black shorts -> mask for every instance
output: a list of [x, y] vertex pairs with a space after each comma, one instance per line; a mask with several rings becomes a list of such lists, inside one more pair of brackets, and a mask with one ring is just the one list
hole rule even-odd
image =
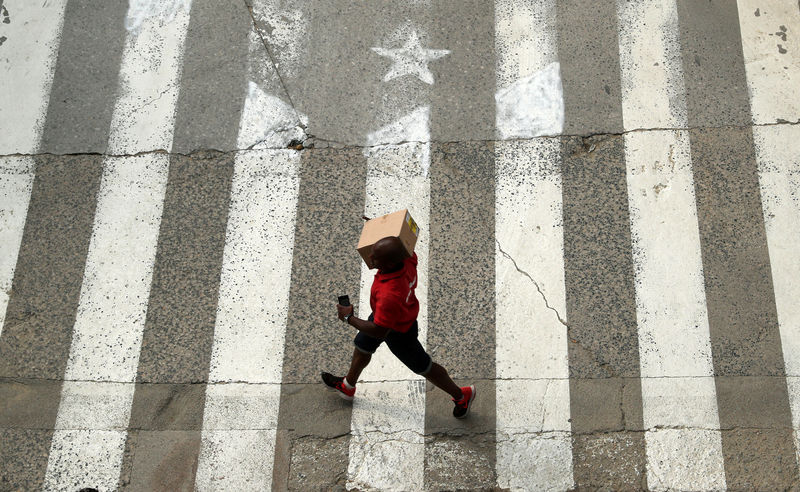
[[[354, 343], [357, 349], [361, 352], [372, 355], [384, 341], [385, 341], [391, 352], [413, 372], [422, 375], [426, 374], [430, 369], [432, 365], [432, 359], [422, 346], [418, 339], [418, 325], [416, 320], [406, 333], [401, 333], [391, 329], [384, 340], [378, 339], [359, 331], [354, 339]], [[373, 321], [373, 315], [370, 315], [368, 320]]]

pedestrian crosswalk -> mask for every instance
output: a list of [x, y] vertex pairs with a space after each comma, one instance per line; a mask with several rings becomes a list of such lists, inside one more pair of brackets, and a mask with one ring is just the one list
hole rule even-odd
[[[458, 5], [443, 0], [361, 7], [374, 22], [357, 31], [350, 9], [304, 0], [287, 7], [276, 0], [219, 5], [209, 0], [114, 5], [90, 0], [64, 0], [33, 4], [6, 0], [10, 21], [0, 53], [0, 216], [0, 489], [265, 490], [343, 487], [361, 490], [429, 490], [497, 487], [523, 491], [592, 488], [669, 490], [784, 489], [796, 480], [800, 446], [800, 312], [797, 307], [800, 134], [800, 45], [792, 35], [800, 26], [800, 11], [780, 0], [688, 1], [499, 0]], [[352, 407], [332, 400], [317, 383], [318, 371], [345, 372], [354, 333], [336, 323], [333, 300], [348, 292], [366, 318], [372, 274], [353, 251], [361, 219], [408, 207], [419, 224], [420, 340], [458, 382], [475, 382], [479, 394], [470, 420], [453, 422], [447, 398], [381, 348], [363, 373]], [[313, 53], [354, 53], [351, 62], [323, 63]]]

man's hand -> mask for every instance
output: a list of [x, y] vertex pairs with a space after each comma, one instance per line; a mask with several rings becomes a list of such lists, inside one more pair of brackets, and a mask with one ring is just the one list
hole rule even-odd
[[343, 306], [337, 303], [338, 317], [340, 320], [344, 320], [344, 316], [353, 313], [354, 308], [351, 304], [351, 306]]

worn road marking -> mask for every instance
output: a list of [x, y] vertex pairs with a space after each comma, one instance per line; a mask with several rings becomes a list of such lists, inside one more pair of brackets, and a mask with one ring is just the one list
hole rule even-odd
[[[625, 152], [636, 292], [644, 425], [646, 442], [648, 485], [655, 489], [716, 489], [725, 487], [725, 482], [705, 297], [688, 134], [682, 131], [659, 131], [625, 133]], [[620, 57], [624, 130], [655, 128], [684, 128], [687, 123], [676, 9], [676, 3], [655, 1], [617, 2], [620, 31]]]
[[771, 267], [782, 346], [785, 363], [796, 449], [800, 452], [800, 310], [796, 301], [800, 296], [800, 255], [797, 248], [797, 239], [800, 235], [800, 144], [800, 127], [787, 125], [754, 127], [754, 139], [759, 169], [759, 178]]
[[556, 136], [563, 130], [564, 118], [564, 105], [560, 69], [558, 61], [555, 28], [555, 5], [554, 1], [532, 2], [521, 0], [495, 0], [495, 45], [496, 67], [496, 127], [499, 138], [529, 138], [543, 135]]
[[35, 163], [32, 158], [25, 156], [0, 158], [0, 246], [0, 292], [0, 337], [2, 333], [2, 328], [11, 291], [15, 268], [24, 230], [25, 221], [33, 184]]
[[[417, 490], [423, 487], [424, 475], [425, 380], [408, 369], [382, 344], [361, 377], [352, 411], [348, 474], [348, 486], [380, 490], [394, 489]], [[430, 185], [428, 175], [430, 160], [429, 107], [420, 108], [368, 136], [366, 193], [365, 215], [372, 218], [407, 207], [420, 228], [420, 234], [415, 249], [418, 255], [418, 284], [415, 292], [421, 306], [418, 318], [419, 338], [424, 347], [427, 337], [427, 312]], [[370, 315], [369, 298], [375, 270], [369, 270], [362, 261], [361, 289], [359, 300], [359, 317], [366, 318]]]
[[796, 450], [791, 430], [792, 420], [781, 335], [758, 177], [758, 168], [753, 137], [751, 105], [739, 13], [735, 2], [720, 0], [702, 1], [676, 0], [679, 20], [681, 55], [686, 93], [688, 126], [708, 318], [726, 484], [731, 489], [786, 489], [797, 480]]
[[292, 150], [258, 150], [240, 152], [236, 159], [221, 276], [208, 388], [206, 394], [202, 439], [195, 486], [200, 490], [239, 490], [271, 488], [283, 358], [284, 337], [287, 317], [297, 201], [299, 154]]
[[[796, 301], [800, 296], [797, 280], [800, 276], [800, 257], [797, 253], [797, 239], [800, 233], [800, 127], [785, 125], [753, 127], [753, 131], [764, 219], [787, 382], [796, 450], [800, 457], [800, 313]], [[786, 121], [800, 122], [800, 103], [796, 95], [800, 80], [800, 39], [796, 34], [800, 29], [800, 10], [789, 2], [774, 0], [765, 1], [739, 0], [738, 7], [744, 57], [753, 123], [757, 125]]]
[[[3, 102], [0, 106], [0, 154], [34, 154], [38, 149], [49, 96], [62, 27], [66, 0], [61, 0], [47, 4], [18, 4], [13, 10], [15, 15], [3, 27], [4, 36], [8, 38], [0, 50], [0, 92]], [[1, 334], [26, 217], [33, 182], [34, 162], [31, 157], [4, 157], [0, 163], [0, 267], [0, 330]]]
[[753, 124], [767, 124], [779, 122], [800, 122], [800, 99], [797, 95], [800, 84], [800, 6], [795, 2], [783, 0], [738, 0], [739, 23], [741, 31], [742, 47], [749, 91]]
[[563, 258], [563, 239], [559, 141], [550, 139], [520, 142], [498, 142], [496, 155], [497, 183], [496, 207], [497, 377], [497, 484], [504, 488], [538, 490], [567, 489], [573, 487], [567, 347]]
[[[52, 441], [45, 487], [51, 489], [91, 487], [113, 489], [117, 486], [133, 396], [135, 379], [166, 187], [169, 158], [163, 154], [142, 154], [136, 156], [110, 157], [105, 160], [92, 237], [89, 248], [55, 432]], [[113, 112], [109, 146], [110, 154], [132, 154], [149, 150], [170, 148], [183, 48], [188, 22], [188, 12], [183, 12], [167, 25], [156, 18], [145, 22], [138, 33], [128, 35], [120, 71], [120, 94]], [[101, 412], [101, 418], [91, 419], [86, 417]]]
[[35, 153], [38, 149], [45, 118], [63, 24], [66, 0], [58, 0], [50, 2], [19, 2], [9, 6], [14, 16], [9, 16], [9, 24], [3, 24], [3, 34], [7, 39], [0, 48], [0, 93], [3, 102], [0, 106], [0, 154], [4, 155], [17, 153], [24, 154]]
[[[504, 141], [496, 143], [495, 156], [496, 202], [495, 208], [496, 365], [496, 393], [497, 485], [504, 488], [538, 490], [568, 489], [573, 486], [567, 348], [563, 258], [563, 239], [559, 142], [553, 138], [528, 141]], [[495, 5], [497, 96], [496, 126], [500, 138], [528, 137], [559, 134], [563, 128], [564, 115], [555, 31], [555, 3], [512, 0], [496, 0]]]
[[725, 481], [704, 290], [688, 137], [683, 130], [625, 134], [625, 146], [635, 273], [644, 424], [646, 431], [648, 485], [655, 489], [723, 489]]

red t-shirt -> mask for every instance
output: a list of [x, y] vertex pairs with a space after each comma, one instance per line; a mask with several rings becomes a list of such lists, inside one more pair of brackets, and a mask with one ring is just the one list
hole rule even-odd
[[408, 331], [419, 314], [419, 303], [414, 292], [417, 285], [417, 256], [415, 252], [411, 258], [405, 258], [402, 270], [390, 273], [376, 273], [371, 289], [370, 304], [374, 317], [374, 323], [381, 327], [391, 329], [403, 333]]

